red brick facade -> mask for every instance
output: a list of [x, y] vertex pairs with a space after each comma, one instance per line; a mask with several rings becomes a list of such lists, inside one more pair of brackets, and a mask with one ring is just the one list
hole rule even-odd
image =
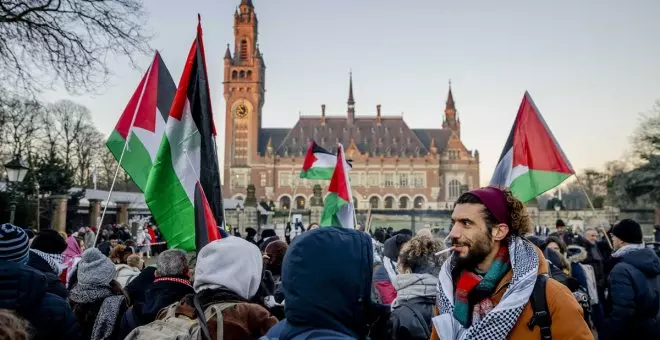
[[450, 85], [443, 119], [435, 129], [411, 129], [400, 116], [381, 115], [381, 106], [377, 104], [375, 114], [356, 114], [352, 78], [349, 82], [349, 94], [346, 113], [340, 116], [327, 116], [323, 104], [319, 116], [302, 116], [293, 128], [265, 128], [261, 125], [265, 95], [265, 64], [257, 44], [258, 20], [251, 1], [242, 0], [234, 20], [235, 43], [233, 54], [228, 45], [224, 61], [224, 95], [226, 102], [224, 178], [223, 193], [226, 198], [245, 197], [247, 184], [255, 184], [257, 197], [271, 200], [279, 207], [287, 207], [289, 203], [300, 208], [309, 208], [313, 185], [319, 183], [325, 189], [328, 183], [324, 181], [300, 180], [298, 176], [310, 141], [314, 140], [321, 146], [335, 153], [337, 143], [342, 143], [349, 158], [353, 160], [353, 168], [350, 174], [354, 198], [360, 208], [443, 208], [447, 207], [462, 191], [479, 185], [479, 152], [468, 150], [460, 140], [460, 126]]

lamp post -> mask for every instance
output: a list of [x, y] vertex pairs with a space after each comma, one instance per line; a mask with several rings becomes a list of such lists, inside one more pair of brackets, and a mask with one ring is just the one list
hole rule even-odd
[[14, 222], [16, 206], [16, 197], [14, 188], [10, 189], [10, 183], [21, 183], [25, 177], [29, 169], [28, 167], [17, 154], [14, 159], [5, 165], [5, 167], [7, 174], [6, 181], [7, 185], [7, 189], [10, 194], [10, 214], [9, 223], [13, 224]]
[[559, 217], [559, 211], [561, 210], [561, 206], [559, 202], [558, 202], [554, 204], [554, 209], [556, 212], [556, 218], [558, 221]]
[[37, 231], [40, 231], [40, 187], [38, 181], [35, 180], [36, 203], [36, 223]]

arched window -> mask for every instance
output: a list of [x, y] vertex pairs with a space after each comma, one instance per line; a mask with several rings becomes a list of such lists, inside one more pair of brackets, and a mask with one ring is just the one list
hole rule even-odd
[[235, 199], [241, 201], [243, 201], [243, 197], [239, 195], [240, 196], [236, 196]]
[[296, 203], [296, 209], [299, 210], [304, 210], [305, 208], [306, 198], [302, 196], [298, 196], [295, 201]]
[[233, 72], [232, 70], [232, 79], [237, 79], [238, 77], [238, 71], [234, 70]]
[[449, 200], [455, 200], [460, 196], [461, 192], [461, 182], [455, 179], [451, 181], [450, 181], [448, 186], [449, 192]]
[[241, 61], [246, 61], [248, 58], [248, 43], [245, 39], [241, 41], [240, 46], [240, 57]]
[[248, 80], [252, 79], [252, 72], [253, 71], [249, 70], [247, 72], [247, 79], [250, 79]]
[[245, 72], [243, 69], [241, 72], [240, 70], [240, 74], [239, 78], [241, 79], [244, 79], [245, 77]]
[[414, 208], [417, 209], [421, 209], [424, 207], [425, 201], [423, 197], [419, 196], [417, 196], [414, 200]]
[[374, 196], [370, 198], [369, 202], [371, 209], [378, 209], [379, 207], [379, 198]]
[[280, 198], [280, 208], [283, 209], [289, 209], [291, 205], [290, 204], [290, 199], [288, 196], [284, 196]]
[[392, 209], [394, 204], [394, 198], [392, 197], [389, 197], [385, 198], [385, 208], [388, 209]]
[[358, 208], [358, 201], [356, 197], [354, 196], [352, 197], [354, 208], [354, 210], [357, 210]]
[[408, 209], [409, 198], [405, 196], [404, 196], [399, 199], [399, 209]]

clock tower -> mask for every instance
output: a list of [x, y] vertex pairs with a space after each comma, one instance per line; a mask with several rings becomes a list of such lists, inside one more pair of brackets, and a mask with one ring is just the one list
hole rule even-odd
[[257, 43], [258, 31], [258, 21], [252, 0], [242, 0], [240, 5], [234, 14], [234, 44], [233, 53], [228, 43], [224, 59], [224, 96], [226, 103], [224, 174], [224, 182], [227, 189], [231, 189], [226, 193], [239, 191], [243, 192], [249, 181], [249, 168], [258, 156], [258, 139], [262, 116], [262, 108], [264, 103], [265, 85], [265, 65]]

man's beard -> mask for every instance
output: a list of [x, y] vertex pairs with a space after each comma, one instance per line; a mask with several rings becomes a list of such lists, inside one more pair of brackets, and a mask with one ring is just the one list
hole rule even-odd
[[452, 246], [466, 246], [468, 249], [468, 253], [464, 258], [457, 253], [455, 255], [456, 263], [459, 267], [470, 270], [475, 268], [486, 259], [492, 250], [492, 235], [487, 231], [485, 234], [478, 235], [474, 240], [468, 240], [452, 239]]

